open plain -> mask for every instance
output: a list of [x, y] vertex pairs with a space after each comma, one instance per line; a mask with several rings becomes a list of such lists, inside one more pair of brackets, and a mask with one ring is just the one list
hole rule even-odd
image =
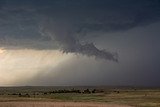
[[26, 86], [28, 87], [1, 87], [0, 90], [0, 107], [159, 107], [160, 105], [160, 89], [158, 88], [148, 88], [118, 87], [66, 87], [32, 87]]

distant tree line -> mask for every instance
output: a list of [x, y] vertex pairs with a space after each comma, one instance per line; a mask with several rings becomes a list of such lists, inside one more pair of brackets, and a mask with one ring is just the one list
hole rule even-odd
[[84, 94], [99, 93], [103, 93], [104, 91], [103, 90], [93, 89], [86, 89], [82, 90], [74, 89], [75, 88], [68, 90], [67, 89], [57, 90], [50, 91], [46, 92], [37, 92], [31, 93], [33, 92], [29, 93], [19, 93], [7, 94], [10, 95], [16, 95], [20, 97], [31, 97], [31, 94], [34, 98], [37, 94], [38, 95], [41, 93], [43, 95], [49, 95], [57, 93], [77, 93]]
[[73, 89], [69, 90], [63, 89], [65, 90], [56, 90], [48, 92], [44, 92], [43, 94], [48, 94], [61, 93], [81, 93], [86, 94], [97, 93], [101, 93], [105, 91], [101, 90], [93, 89], [91, 90], [87, 89], [81, 90]]

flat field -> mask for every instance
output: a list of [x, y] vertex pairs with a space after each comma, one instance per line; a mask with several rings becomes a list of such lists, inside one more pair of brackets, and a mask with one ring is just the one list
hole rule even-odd
[[29, 86], [25, 87], [0, 87], [0, 107], [127, 107], [131, 106], [136, 107], [160, 107], [160, 89], [158, 88], [145, 88], [125, 87], [32, 87]]
[[98, 103], [90, 102], [91, 103], [85, 102], [85, 103], [83, 102], [1, 102], [0, 105], [0, 107], [132, 107], [130, 106], [125, 105], [111, 104]]

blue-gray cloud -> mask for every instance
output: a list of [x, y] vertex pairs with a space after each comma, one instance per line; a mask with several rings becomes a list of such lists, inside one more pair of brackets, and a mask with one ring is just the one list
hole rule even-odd
[[[94, 0], [83, 0], [79, 1], [71, 0], [44, 0], [46, 1], [41, 0], [37, 2], [36, 0], [30, 0], [26, 1], [22, 0], [6, 0], [1, 4], [0, 15], [0, 34], [1, 46], [13, 46], [23, 48], [46, 49], [50, 49], [57, 48], [62, 50], [65, 52], [80, 53], [89, 56], [94, 56], [98, 58], [103, 58], [109, 60], [117, 61], [117, 55], [113, 54], [113, 53], [98, 49], [93, 43], [84, 43], [82, 44], [80, 40], [82, 40], [84, 36], [91, 32], [114, 32], [127, 30], [135, 27], [148, 25], [149, 24], [160, 20], [160, 4], [159, 0], [125, 0], [121, 1], [115, 0], [100, 0], [102, 1]], [[14, 40], [20, 41], [22, 42], [14, 42]], [[51, 44], [57, 44], [55, 45]]]

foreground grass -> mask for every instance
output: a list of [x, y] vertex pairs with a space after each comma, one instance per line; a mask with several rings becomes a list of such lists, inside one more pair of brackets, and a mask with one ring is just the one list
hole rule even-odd
[[109, 104], [101, 103], [93, 103], [95, 102], [90, 103], [84, 102], [86, 103], [80, 102], [0, 102], [0, 107], [130, 107], [132, 106], [124, 105]]
[[[160, 89], [136, 89], [138, 90], [132, 89], [107, 89], [102, 93], [83, 94], [81, 93], [63, 93], [45, 94], [43, 93], [51, 90], [47, 90], [40, 88], [39, 90], [29, 89], [20, 89], [18, 88], [17, 90], [9, 89], [4, 89], [0, 91], [1, 93], [0, 98], [0, 102], [4, 102], [19, 101], [33, 101], [37, 102], [41, 101], [58, 102], [60, 101], [65, 102], [103, 102], [109, 104], [116, 104], [129, 105], [137, 107], [160, 107]], [[17, 95], [12, 95], [13, 91], [15, 93], [18, 92], [25, 93], [29, 93], [30, 97], [20, 97]], [[36, 91], [36, 95], [35, 93]]]

